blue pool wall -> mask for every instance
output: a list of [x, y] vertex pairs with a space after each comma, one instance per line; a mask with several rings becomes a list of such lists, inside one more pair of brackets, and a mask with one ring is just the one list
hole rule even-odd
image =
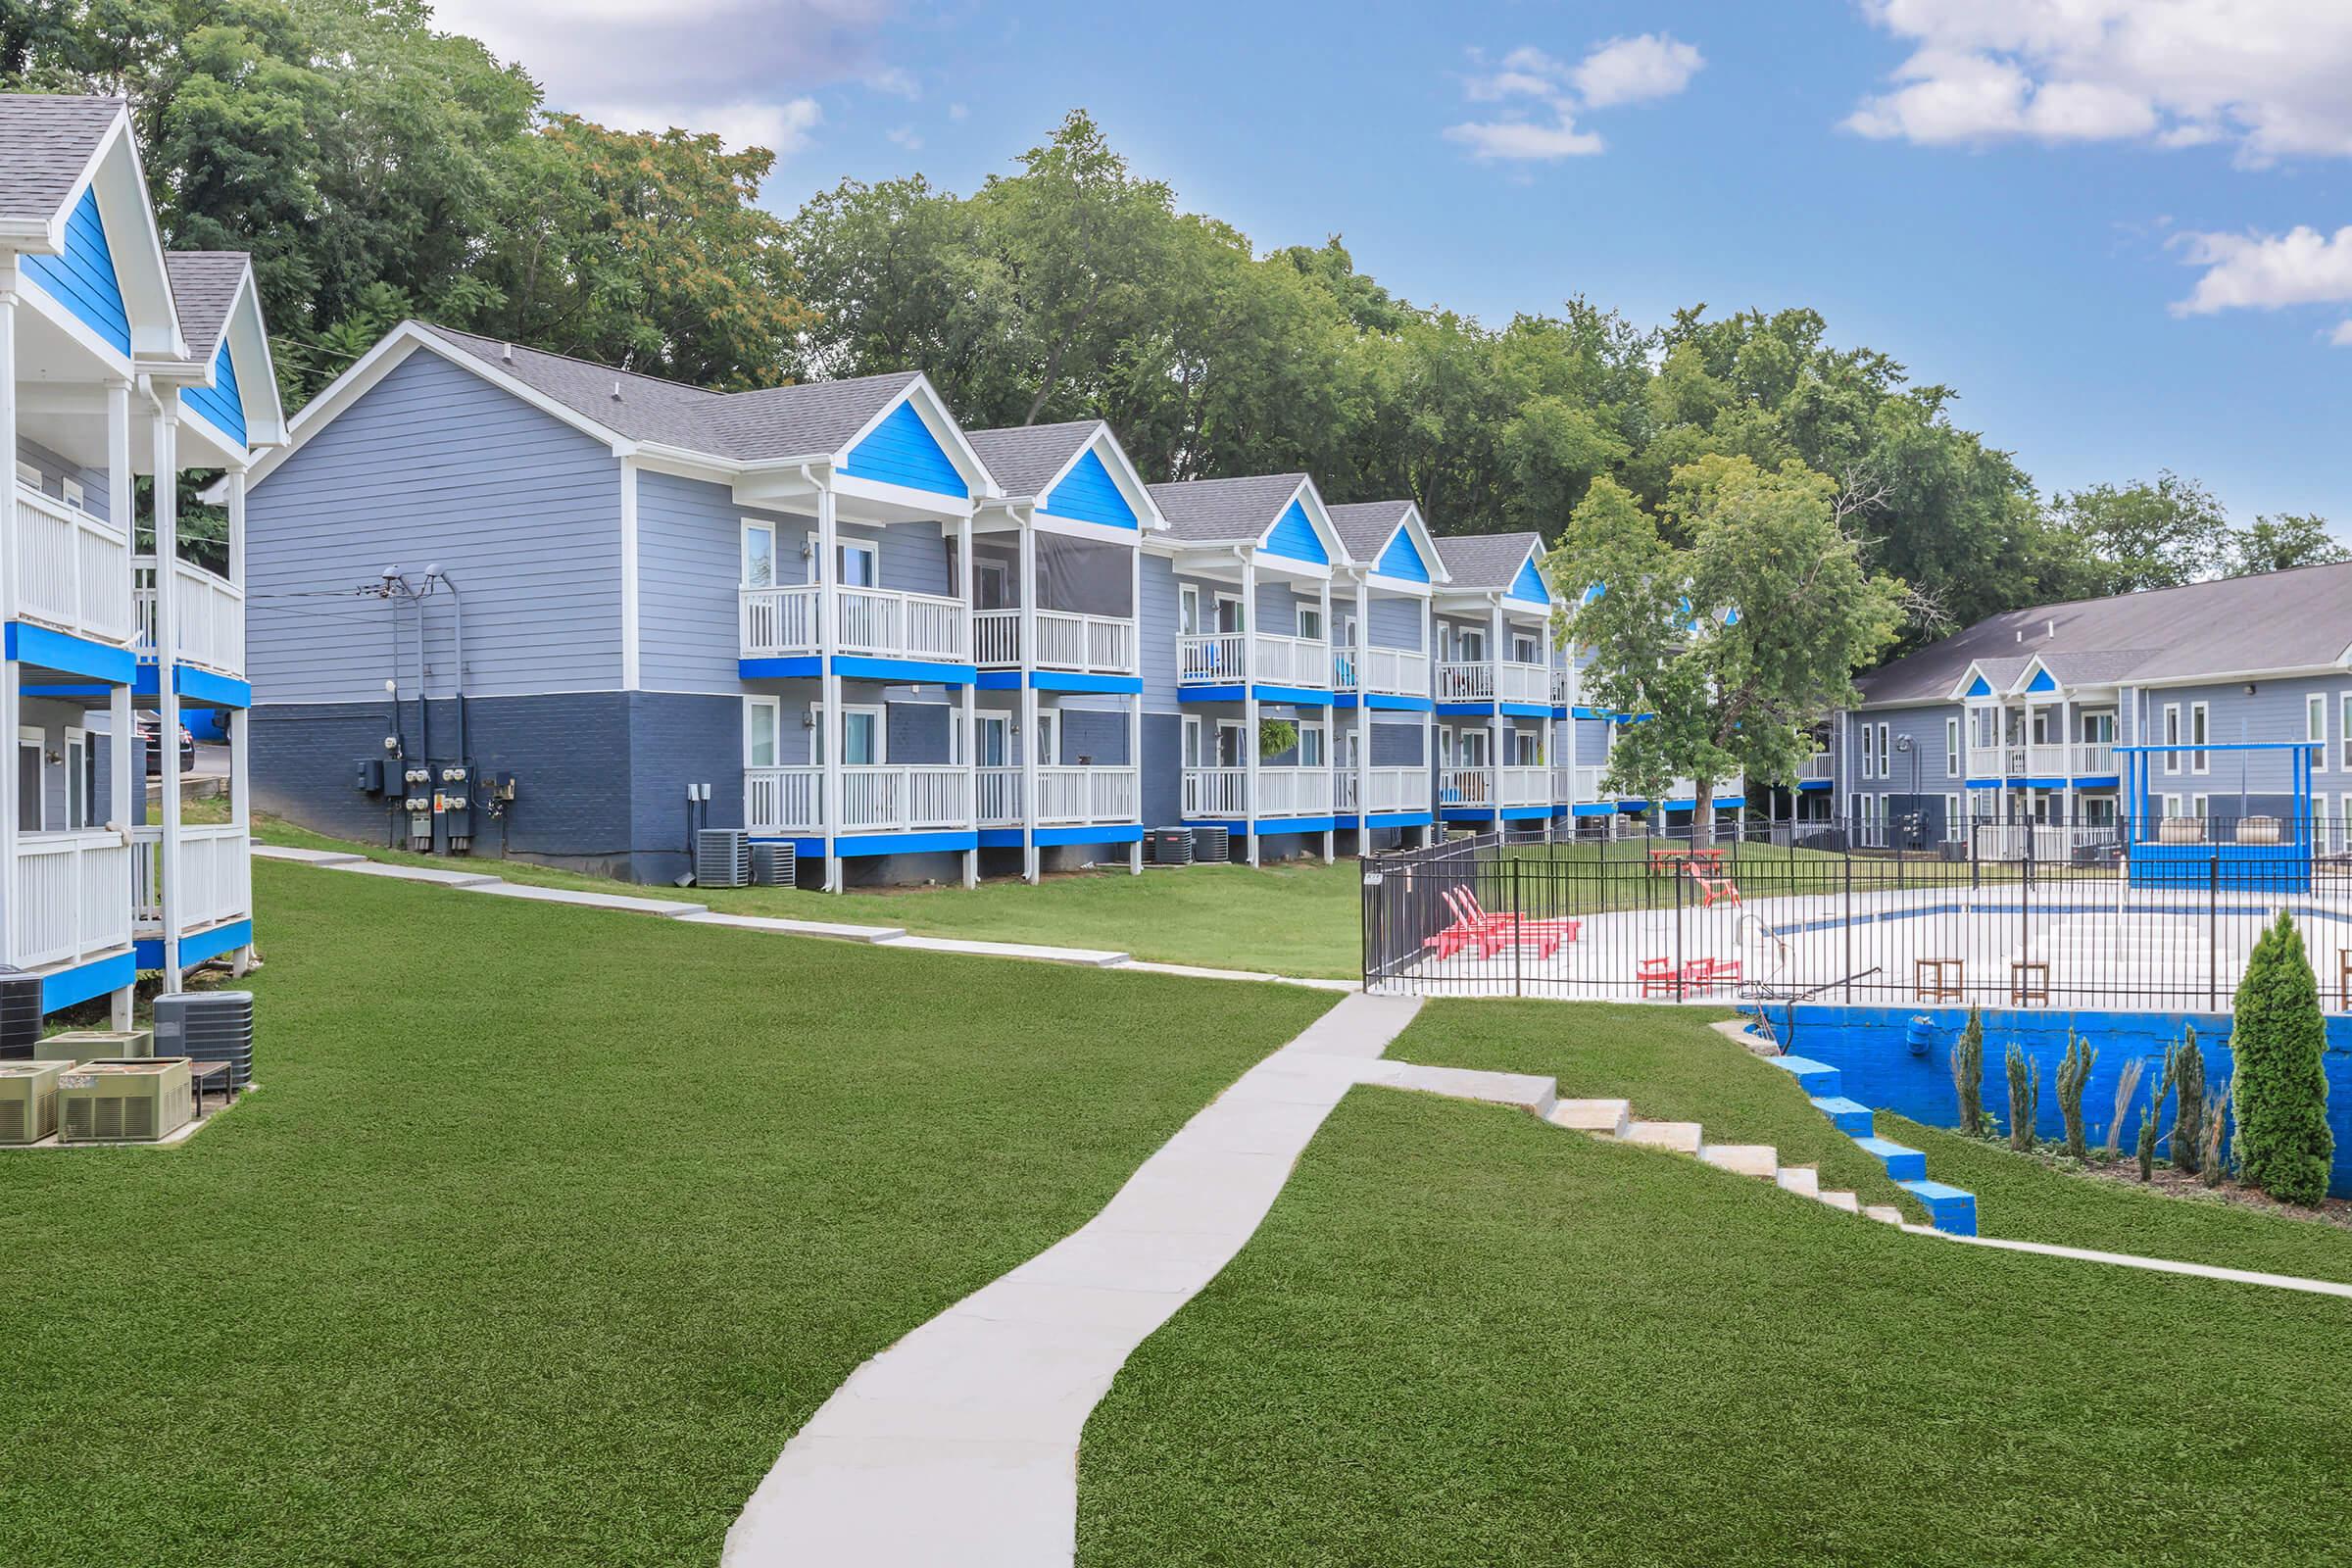
[[[2229, 1013], [2034, 1009], [1984, 1009], [1984, 1104], [2007, 1126], [2006, 1050], [2017, 1043], [2037, 1066], [2040, 1087], [2035, 1132], [2048, 1139], [2064, 1136], [2055, 1083], [2070, 1025], [2092, 1044], [2098, 1054], [2082, 1100], [2087, 1139], [2095, 1146], [2106, 1141], [2120, 1072], [2129, 1058], [2144, 1059], [2141, 1082], [2123, 1113], [2122, 1149], [2132, 1149], [2140, 1117], [2161, 1078], [2165, 1053], [2194, 1024], [2210, 1085], [2226, 1083], [2234, 1067], [2229, 1044], [2233, 1021]], [[1950, 1056], [1968, 1017], [1966, 1008], [1922, 1006], [1886, 1008], [1802, 1004], [1793, 1008], [1793, 1039], [1783, 1022], [1790, 1009], [1776, 1004], [1771, 1016], [1790, 1052], [1839, 1068], [1846, 1097], [1935, 1127], [1957, 1127], [1958, 1111]], [[2328, 1117], [2335, 1139], [2330, 1193], [2352, 1198], [2352, 1014], [2330, 1014], [2324, 1064], [2328, 1086]], [[1928, 1019], [1925, 1054], [1915, 1055], [1910, 1034], [1914, 1019]], [[2162, 1116], [2168, 1148], [2174, 1108], [2169, 1100]]]

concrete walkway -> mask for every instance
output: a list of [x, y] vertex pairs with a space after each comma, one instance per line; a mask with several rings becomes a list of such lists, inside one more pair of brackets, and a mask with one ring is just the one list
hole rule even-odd
[[1245, 1075], [1149, 1159], [1099, 1215], [1069, 1237], [949, 1309], [860, 1366], [790, 1442], [729, 1534], [721, 1563], [733, 1568], [856, 1564], [862, 1568], [1067, 1565], [1074, 1556], [1077, 1459], [1082, 1427], [1131, 1352], [1226, 1266], [1262, 1221], [1307, 1143], [1348, 1090], [1360, 1081], [1396, 1081], [1409, 1069], [1378, 1058], [1418, 1010], [1418, 1001], [1351, 996]]

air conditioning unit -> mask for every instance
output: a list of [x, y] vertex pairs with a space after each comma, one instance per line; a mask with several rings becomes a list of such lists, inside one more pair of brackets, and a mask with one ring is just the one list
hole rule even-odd
[[7, 965], [0, 965], [0, 1059], [26, 1059], [32, 1056], [41, 1032], [42, 1009], [40, 977]]
[[1147, 860], [1152, 864], [1169, 866], [1184, 866], [1192, 864], [1194, 859], [1193, 831], [1183, 826], [1152, 828], [1146, 840]]
[[0, 1061], [0, 1145], [25, 1145], [40, 1142], [58, 1130], [58, 1079], [72, 1064], [54, 1060], [30, 1061]]
[[194, 1118], [188, 1058], [160, 1057], [144, 1059], [93, 1061], [61, 1071], [57, 1079], [61, 1143], [156, 1142], [168, 1137]]
[[749, 885], [752, 880], [752, 847], [748, 832], [743, 828], [699, 829], [695, 836], [694, 875], [698, 886], [709, 888], [735, 888]]
[[1230, 830], [1223, 827], [1196, 827], [1191, 830], [1193, 845], [1193, 858], [1197, 863], [1228, 864], [1232, 858]]
[[751, 844], [751, 883], [756, 886], [776, 887], [793, 887], [797, 881], [797, 853], [795, 844], [761, 842]]
[[253, 994], [245, 991], [206, 991], [160, 995], [154, 1000], [155, 1045], [164, 1056], [187, 1057], [199, 1061], [223, 1061], [229, 1063], [228, 1087], [240, 1092], [251, 1082], [254, 1033]]
[[51, 1035], [38, 1042], [34, 1054], [37, 1059], [83, 1061], [99, 1059], [148, 1058], [155, 1056], [154, 1030], [134, 1029], [125, 1031], [100, 1030], [73, 1030]]

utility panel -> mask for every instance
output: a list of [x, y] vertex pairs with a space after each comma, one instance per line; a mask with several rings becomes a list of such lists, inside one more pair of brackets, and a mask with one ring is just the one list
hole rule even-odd
[[473, 832], [473, 787], [474, 771], [470, 760], [461, 760], [431, 763], [433, 815], [439, 820], [446, 847], [453, 854], [468, 853]]
[[401, 804], [407, 822], [407, 833], [411, 849], [429, 854], [434, 840], [434, 829], [432, 768], [424, 761], [404, 759], [399, 764], [401, 783]]
[[359, 792], [371, 795], [382, 794], [385, 789], [385, 760], [380, 757], [364, 757], [356, 760], [355, 774], [355, 786]]

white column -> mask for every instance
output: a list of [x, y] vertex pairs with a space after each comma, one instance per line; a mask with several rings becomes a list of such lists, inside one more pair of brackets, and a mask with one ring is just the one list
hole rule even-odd
[[1019, 568], [1020, 704], [1022, 789], [1022, 877], [1033, 886], [1041, 880], [1042, 869], [1035, 838], [1035, 823], [1039, 806], [1038, 707], [1034, 679], [1036, 646], [1036, 586], [1034, 515], [1022, 517], [1019, 535]]
[[1506, 726], [1502, 711], [1500, 667], [1505, 652], [1505, 625], [1500, 597], [1496, 594], [1492, 603], [1491, 625], [1488, 649], [1493, 685], [1491, 710], [1488, 721], [1490, 734], [1489, 759], [1490, 781], [1489, 790], [1494, 804], [1495, 832], [1507, 838], [1507, 825], [1502, 813], [1503, 794], [1500, 786], [1504, 756], [1503, 742]]
[[158, 731], [161, 818], [160, 864], [163, 959], [162, 990], [170, 994], [183, 989], [178, 950], [182, 915], [179, 844], [181, 828], [179, 756], [180, 708], [176, 685], [176, 595], [172, 588], [176, 560], [176, 455], [177, 392], [175, 388], [152, 388], [158, 411], [154, 423], [151, 502], [156, 556], [156, 662], [160, 708]]
[[1370, 853], [1370, 760], [1368, 669], [1370, 597], [1367, 576], [1359, 571], [1354, 581], [1354, 609], [1355, 642], [1351, 656], [1354, 667], [1356, 694], [1356, 800], [1358, 819], [1358, 857]]
[[[968, 825], [975, 833], [974, 847], [963, 856], [963, 885], [968, 889], [976, 887], [979, 879], [979, 851], [977, 847], [977, 805], [976, 706], [977, 678], [962, 686], [960, 721], [961, 733], [959, 753], [964, 768]], [[966, 624], [967, 645], [975, 632], [971, 519], [968, 514], [958, 519], [956, 532], [958, 572], [957, 591]], [[976, 648], [966, 647], [967, 656], [976, 655]]]
[[[1332, 630], [1330, 579], [1327, 575], [1318, 581], [1318, 623], [1327, 649], [1322, 661], [1327, 680], [1331, 662], [1330, 652]], [[1322, 836], [1322, 860], [1328, 865], [1335, 858], [1335, 831], [1327, 829]], [[1336, 744], [1335, 726], [1327, 724], [1325, 728], [1326, 747]], [[1327, 776], [1331, 770], [1331, 758], [1326, 754], [1323, 766]], [[1358, 637], [1363, 634], [1359, 622]]]
[[[224, 727], [229, 746], [231, 805], [231, 821], [238, 828], [248, 882], [251, 845], [249, 780], [250, 730], [248, 710], [240, 709], [225, 712]], [[247, 506], [247, 473], [241, 468], [227, 474], [227, 579], [242, 592], [246, 577]], [[249, 942], [235, 955], [234, 971], [241, 977], [251, 965], [255, 951]], [[237, 669], [247, 671], [243, 643], [234, 650]]]
[[1439, 689], [1439, 662], [1434, 613], [1434, 599], [1423, 599], [1421, 603], [1421, 649], [1427, 670], [1432, 706], [1422, 711], [1422, 743], [1425, 803], [1433, 819], [1421, 829], [1422, 846], [1426, 847], [1441, 836], [1436, 776], [1435, 722], [1434, 702]]
[[[134, 788], [143, 792], [143, 780], [133, 771], [131, 754], [134, 722], [131, 685], [123, 682], [109, 689], [110, 779], [111, 826], [131, 846], [134, 858], [140, 853], [132, 829], [135, 818], [132, 808]], [[110, 1027], [121, 1031], [131, 1028], [135, 984], [119, 988], [110, 995]], [[125, 511], [109, 514], [122, 518], [127, 529], [130, 519], [127, 505]], [[12, 810], [8, 821], [16, 820]]]
[[835, 667], [840, 638], [837, 581], [838, 544], [836, 503], [829, 470], [819, 482], [817, 497], [817, 581], [820, 591], [818, 599], [820, 724], [817, 732], [822, 759], [822, 824], [825, 850], [824, 890], [838, 894], [845, 889], [838, 840], [843, 819], [843, 742], [842, 684]]
[[[0, 683], [0, 735], [9, 748], [7, 764], [0, 776], [0, 933], [10, 932], [15, 912], [11, 906], [16, 883], [18, 804], [15, 749], [19, 710], [17, 688], [18, 663], [10, 659]], [[14, 465], [17, 453], [16, 295], [16, 262], [13, 254], [0, 254], [0, 457], [10, 464], [5, 515], [0, 515], [0, 526], [12, 536], [16, 528]], [[14, 618], [18, 590], [13, 571], [0, 570], [0, 620]], [[17, 949], [14, 937], [0, 951], [1, 961]]]
[[1255, 626], [1257, 613], [1254, 599], [1256, 581], [1253, 551], [1243, 551], [1242, 588], [1243, 594], [1242, 613], [1244, 646], [1243, 668], [1245, 722], [1244, 754], [1245, 777], [1244, 823], [1248, 863], [1255, 868], [1259, 863], [1259, 845], [1256, 827], [1259, 764], [1258, 731], [1259, 721], [1256, 692]]
[[[1128, 697], [1128, 765], [1134, 772], [1138, 794], [1136, 811], [1139, 823], [1148, 830], [1150, 824], [1143, 819], [1145, 776], [1142, 749], [1142, 694], [1139, 690]], [[1141, 644], [1141, 539], [1130, 552], [1130, 615], [1133, 625], [1136, 667], [1132, 672], [1140, 681], [1145, 655]], [[1141, 875], [1144, 865], [1144, 847], [1140, 838], [1131, 846], [1129, 859], [1131, 875]]]

